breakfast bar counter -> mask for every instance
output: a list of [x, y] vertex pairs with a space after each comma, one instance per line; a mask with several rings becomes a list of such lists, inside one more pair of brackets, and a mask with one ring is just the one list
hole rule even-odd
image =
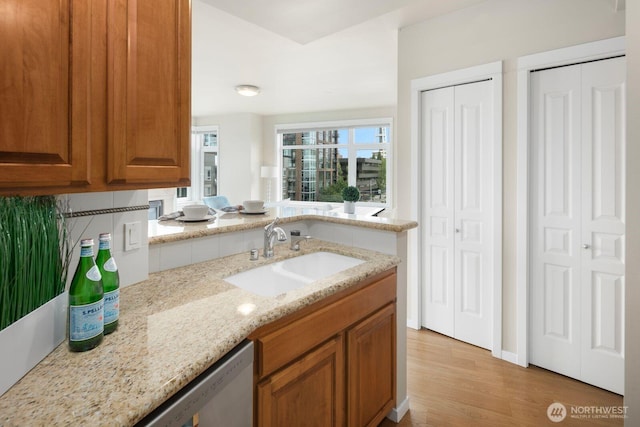
[[257, 215], [238, 212], [218, 212], [215, 217], [208, 221], [198, 222], [183, 222], [179, 220], [169, 220], [163, 221], [153, 220], [149, 221], [149, 245], [173, 242], [212, 235], [248, 230], [263, 227], [270, 223], [278, 216], [280, 224], [284, 224], [302, 221], [319, 221], [329, 223], [356, 226], [363, 228], [400, 233], [417, 227], [418, 222], [379, 216], [347, 214], [334, 210], [326, 210], [309, 207], [285, 206], [277, 207], [267, 208], [265, 213]]

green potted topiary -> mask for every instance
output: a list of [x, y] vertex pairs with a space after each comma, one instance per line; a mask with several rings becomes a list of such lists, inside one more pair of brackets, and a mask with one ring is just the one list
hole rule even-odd
[[355, 214], [355, 204], [360, 198], [360, 192], [357, 187], [353, 186], [346, 186], [342, 191], [342, 195], [344, 202], [344, 212], [350, 214]]

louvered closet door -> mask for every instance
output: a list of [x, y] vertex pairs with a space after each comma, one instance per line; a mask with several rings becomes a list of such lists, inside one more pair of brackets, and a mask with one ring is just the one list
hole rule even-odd
[[532, 74], [532, 151], [530, 319], [531, 363], [618, 393], [623, 393], [624, 365], [624, 127], [624, 93], [625, 67], [623, 58], [608, 60], [541, 71]]
[[492, 252], [491, 231], [492, 109], [491, 81], [486, 81], [428, 91], [422, 93], [423, 193], [422, 243], [423, 247], [423, 326], [427, 328], [485, 348], [491, 348], [491, 320]]

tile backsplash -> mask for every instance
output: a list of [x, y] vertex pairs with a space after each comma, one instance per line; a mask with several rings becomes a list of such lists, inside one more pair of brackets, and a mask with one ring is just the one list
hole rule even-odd
[[[60, 199], [68, 201], [71, 211], [75, 214], [86, 211], [107, 211], [103, 213], [99, 212], [90, 215], [70, 218], [68, 224], [70, 229], [72, 244], [76, 244], [70, 266], [67, 283], [68, 288], [79, 259], [79, 240], [83, 238], [94, 238], [94, 251], [97, 251], [98, 237], [101, 232], [110, 232], [112, 236], [112, 254], [116, 261], [120, 276], [120, 283], [122, 287], [148, 279], [149, 263], [148, 230], [147, 224], [148, 218], [148, 210], [143, 208], [118, 212], [119, 208], [134, 208], [148, 205], [148, 190], [129, 191], [86, 193], [63, 195], [59, 196]], [[140, 248], [125, 251], [124, 238], [124, 223], [140, 222], [141, 244]], [[111, 213], [110, 209], [117, 210]]]

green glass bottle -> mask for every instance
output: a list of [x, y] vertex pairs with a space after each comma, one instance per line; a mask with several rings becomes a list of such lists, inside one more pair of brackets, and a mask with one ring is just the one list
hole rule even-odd
[[106, 335], [117, 329], [119, 317], [119, 275], [116, 263], [111, 254], [111, 233], [101, 233], [99, 236], [99, 248], [96, 260], [96, 264], [101, 272], [104, 295], [104, 334]]
[[81, 248], [80, 261], [73, 277], [69, 291], [69, 347], [71, 351], [86, 351], [94, 348], [102, 342], [103, 338], [104, 322], [103, 318], [104, 310], [104, 295], [100, 272], [93, 259], [93, 239], [83, 239], [80, 244]]

